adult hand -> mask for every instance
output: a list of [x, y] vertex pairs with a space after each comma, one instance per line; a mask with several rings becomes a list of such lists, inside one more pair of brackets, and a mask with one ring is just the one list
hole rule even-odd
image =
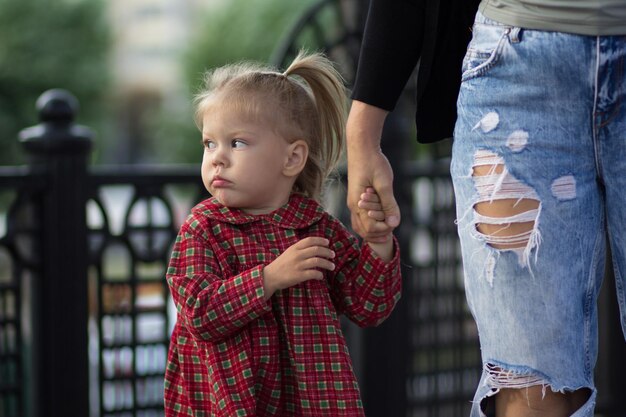
[[329, 247], [329, 240], [321, 237], [307, 237], [292, 245], [273, 261], [263, 269], [263, 274], [265, 298], [269, 299], [275, 291], [293, 286], [302, 282], [314, 279], [320, 280], [324, 278], [323, 269], [328, 270], [333, 270], [335, 266], [331, 259], [336, 255]]
[[[391, 231], [400, 224], [400, 211], [393, 194], [393, 171], [387, 159], [380, 149], [380, 140], [382, 133], [382, 129], [387, 113], [386, 111], [359, 101], [354, 101], [349, 114], [346, 133], [347, 137], [348, 189], [347, 203], [351, 213], [352, 229], [362, 237], [369, 242], [384, 242], [389, 240]], [[369, 216], [367, 207], [359, 208], [359, 201], [369, 186], [374, 189], [379, 198], [384, 214], [384, 221]]]

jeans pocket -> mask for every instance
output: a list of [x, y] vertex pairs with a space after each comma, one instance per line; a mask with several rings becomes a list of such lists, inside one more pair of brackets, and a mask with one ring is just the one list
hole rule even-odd
[[495, 25], [476, 22], [473, 27], [473, 36], [468, 46], [467, 51], [462, 64], [462, 81], [466, 81], [484, 74], [496, 65], [500, 61], [504, 47], [508, 42], [512, 27], [499, 24]]

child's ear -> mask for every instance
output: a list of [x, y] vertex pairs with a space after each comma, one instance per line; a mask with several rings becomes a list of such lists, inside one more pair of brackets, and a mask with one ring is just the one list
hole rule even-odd
[[308, 144], [303, 140], [296, 140], [296, 141], [288, 145], [287, 154], [283, 171], [284, 175], [291, 177], [299, 175], [305, 167], [308, 156]]

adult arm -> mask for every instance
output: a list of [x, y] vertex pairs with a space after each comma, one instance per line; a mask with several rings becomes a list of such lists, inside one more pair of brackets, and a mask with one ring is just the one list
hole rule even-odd
[[[388, 160], [380, 148], [380, 141], [383, 125], [388, 112], [375, 106], [355, 100], [352, 104], [347, 123], [347, 155], [348, 177], [348, 194], [347, 203], [351, 213], [352, 226], [355, 231], [369, 242], [383, 242], [390, 238], [390, 232], [400, 223], [400, 211], [393, 194], [393, 170]], [[385, 214], [385, 221], [381, 222], [369, 217], [366, 210], [362, 209], [358, 206], [360, 197], [368, 187], [373, 187], [381, 200], [382, 209]]]
[[[348, 117], [347, 128], [348, 191], [347, 203], [351, 211], [353, 229], [361, 236], [371, 242], [382, 242], [389, 238], [391, 231], [400, 223], [400, 211], [393, 195], [393, 170], [380, 147], [382, 132], [386, 116], [394, 107], [420, 56], [423, 36], [424, 6], [423, 1], [409, 0], [371, 0], [359, 60], [358, 69], [352, 96], [354, 100]], [[367, 212], [358, 208], [358, 200], [367, 187], [373, 187], [380, 197], [385, 215], [385, 222], [379, 222], [367, 216]]]

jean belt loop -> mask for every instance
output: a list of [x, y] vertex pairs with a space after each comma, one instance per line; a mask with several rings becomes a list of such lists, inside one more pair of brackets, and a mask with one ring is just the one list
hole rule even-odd
[[521, 39], [521, 28], [519, 27], [511, 27], [509, 32], [508, 34], [509, 38], [512, 43], [519, 43]]

